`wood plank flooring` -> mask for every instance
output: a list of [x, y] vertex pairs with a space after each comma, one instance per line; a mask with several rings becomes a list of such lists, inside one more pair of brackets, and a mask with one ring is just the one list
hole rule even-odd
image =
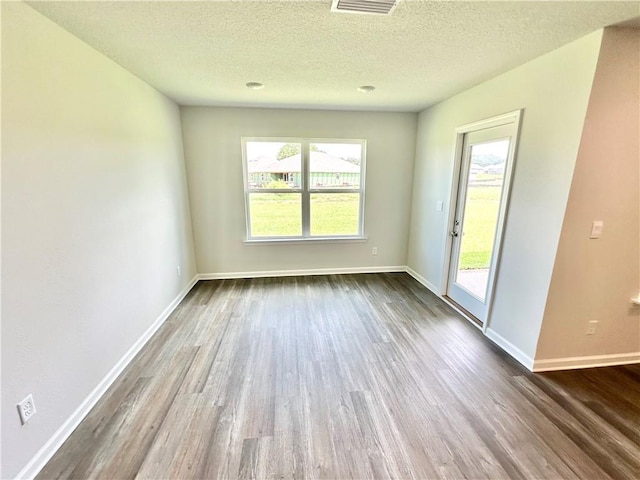
[[640, 365], [532, 375], [482, 336], [480, 332], [406, 274], [371, 274], [231, 280], [199, 282], [38, 476], [38, 478], [163, 479], [246, 478], [269, 479], [305, 478], [342, 479], [397, 478], [417, 479], [462, 478], [631, 479], [640, 477]]

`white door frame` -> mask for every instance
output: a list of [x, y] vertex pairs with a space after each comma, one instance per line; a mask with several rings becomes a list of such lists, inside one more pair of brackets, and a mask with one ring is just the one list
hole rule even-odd
[[441, 287], [441, 295], [446, 296], [448, 286], [453, 240], [449, 233], [453, 230], [456, 217], [460, 175], [463, 150], [464, 137], [466, 133], [510, 124], [514, 124], [516, 131], [513, 144], [509, 147], [512, 153], [512, 161], [507, 163], [503, 188], [504, 207], [499, 212], [497, 233], [494, 246], [495, 254], [492, 258], [490, 268], [494, 270], [493, 278], [487, 286], [486, 300], [488, 304], [487, 318], [481, 328], [483, 332], [487, 332], [491, 319], [495, 282], [498, 277], [504, 229], [510, 201], [512, 173], [516, 160], [521, 127], [521, 122], [524, 110], [520, 109], [515, 111], [456, 127], [452, 179], [447, 220], [446, 224], [444, 257]]

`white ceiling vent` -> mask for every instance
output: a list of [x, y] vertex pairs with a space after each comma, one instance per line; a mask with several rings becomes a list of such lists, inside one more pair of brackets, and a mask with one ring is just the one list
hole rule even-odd
[[331, 11], [341, 13], [369, 14], [384, 15], [388, 15], [392, 13], [400, 0], [332, 0]]

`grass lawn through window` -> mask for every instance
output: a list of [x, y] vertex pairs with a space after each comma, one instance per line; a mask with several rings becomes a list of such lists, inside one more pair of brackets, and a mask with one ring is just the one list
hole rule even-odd
[[[301, 210], [301, 197], [299, 193], [251, 193], [250, 198], [252, 236], [298, 236], [302, 235]], [[311, 197], [310, 217], [311, 236], [350, 235], [358, 235], [359, 193], [313, 193]]]

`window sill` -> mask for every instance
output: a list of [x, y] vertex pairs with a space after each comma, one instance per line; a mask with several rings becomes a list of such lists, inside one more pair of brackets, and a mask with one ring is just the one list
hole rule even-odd
[[248, 246], [261, 245], [277, 245], [294, 244], [317, 243], [364, 243], [369, 239], [364, 236], [359, 236], [357, 237], [323, 237], [301, 238], [287, 238], [279, 239], [275, 238], [261, 239], [254, 239], [244, 240], [243, 244]]

